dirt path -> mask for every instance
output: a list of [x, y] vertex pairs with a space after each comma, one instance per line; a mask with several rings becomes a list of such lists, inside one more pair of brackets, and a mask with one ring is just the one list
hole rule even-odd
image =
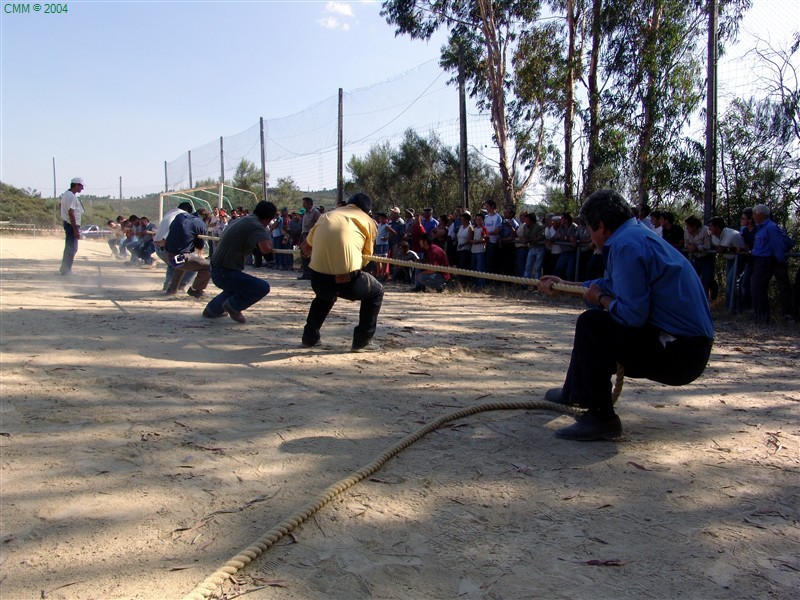
[[[323, 346], [310, 352], [298, 344], [311, 293], [308, 284], [284, 273], [262, 270], [274, 288], [265, 300], [247, 312], [248, 324], [201, 319], [202, 303], [189, 297], [168, 298], [159, 293], [164, 270], [125, 269], [110, 257], [103, 242], [82, 242], [72, 279], [57, 276], [61, 240], [0, 238], [2, 323], [0, 519], [0, 599], [180, 598], [235, 554], [331, 484], [366, 464], [402, 437], [443, 414], [478, 403], [536, 399], [563, 378], [579, 306], [574, 300], [500, 299], [474, 293], [412, 294], [394, 286], [387, 292], [377, 337], [384, 351], [366, 356], [348, 353], [355, 307], [341, 300], [323, 330]], [[388, 463], [379, 473], [340, 496], [235, 577], [240, 586], [226, 585], [225, 594], [258, 588], [246, 597], [285, 600], [336, 598], [592, 599], [796, 597], [800, 591], [800, 442], [797, 326], [760, 332], [743, 321], [720, 322], [712, 361], [702, 380], [680, 389], [627, 380], [619, 406], [626, 437], [618, 444], [556, 441], [551, 430], [569, 423], [570, 417], [539, 411], [500, 411], [480, 414], [437, 430]]]

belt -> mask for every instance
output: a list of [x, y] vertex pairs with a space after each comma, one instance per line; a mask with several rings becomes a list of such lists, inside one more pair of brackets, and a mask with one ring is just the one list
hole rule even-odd
[[357, 278], [361, 274], [361, 270], [357, 270], [350, 273], [339, 275], [334, 275], [335, 283], [348, 283]]

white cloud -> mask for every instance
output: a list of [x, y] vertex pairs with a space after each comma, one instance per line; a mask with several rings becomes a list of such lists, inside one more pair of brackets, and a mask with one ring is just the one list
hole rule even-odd
[[325, 6], [323, 13], [323, 17], [318, 20], [319, 25], [324, 28], [334, 30], [349, 31], [351, 27], [351, 23], [354, 22], [355, 16], [352, 7], [350, 3], [329, 1]]
[[329, 29], [336, 29], [340, 28], [340, 24], [337, 18], [332, 16], [328, 16], [317, 20], [318, 24], [324, 28]]
[[347, 17], [352, 17], [354, 16], [351, 5], [349, 3], [333, 2], [331, 1], [326, 4], [325, 8], [325, 12], [337, 14]]

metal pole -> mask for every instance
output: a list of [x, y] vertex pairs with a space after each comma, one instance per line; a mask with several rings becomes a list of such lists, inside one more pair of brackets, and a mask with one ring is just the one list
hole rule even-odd
[[168, 174], [167, 161], [164, 161], [164, 166], [165, 186], [165, 190], [164, 188], [165, 193], [169, 191], [168, 178]]
[[[224, 137], [220, 136], [220, 184], [224, 184], [225, 179], [224, 158], [224, 147], [223, 138]], [[219, 201], [221, 202], [221, 197]], [[220, 207], [221, 209], [221, 203]]]
[[192, 150], [188, 151], [188, 156], [189, 178], [189, 188], [193, 188], [192, 170], [191, 151]]
[[459, 157], [460, 169], [461, 205], [462, 209], [467, 209], [468, 205], [468, 168], [467, 135], [466, 98], [465, 89], [465, 77], [463, 61], [463, 50], [459, 45], [459, 68], [458, 75], [459, 97], [459, 117], [460, 139]]
[[267, 198], [267, 184], [266, 161], [265, 133], [263, 117], [260, 117], [260, 138], [261, 150], [262, 192], [263, 190], [262, 196], [265, 201]]
[[704, 202], [704, 222], [708, 221], [713, 215], [715, 202], [716, 170], [716, 159], [717, 83], [716, 79], [717, 59], [717, 19], [718, 13], [717, 0], [708, 0], [709, 23], [708, 27], [707, 88], [707, 104], [705, 146], [705, 179]]
[[337, 199], [340, 203], [344, 199], [343, 180], [343, 89], [339, 87], [338, 94], [338, 130], [337, 153]]
[[55, 159], [53, 156], [52, 160], [53, 172], [54, 192], [53, 196], [54, 200], [53, 205], [53, 229], [57, 228], [57, 214], [58, 202], [57, 187], [56, 168]]
[[120, 206], [121, 206], [123, 198], [122, 185], [122, 176], [120, 176], [119, 179], [119, 194]]

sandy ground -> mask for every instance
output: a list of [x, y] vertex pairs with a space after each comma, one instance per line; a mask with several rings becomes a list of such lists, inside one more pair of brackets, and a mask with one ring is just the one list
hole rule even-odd
[[[0, 599], [178, 598], [330, 485], [373, 460], [399, 439], [441, 415], [480, 403], [538, 399], [562, 380], [579, 305], [572, 299], [514, 293], [511, 298], [470, 293], [414, 294], [388, 287], [377, 338], [384, 348], [379, 354], [348, 353], [356, 306], [341, 300], [323, 329], [323, 346], [312, 351], [299, 348], [300, 332], [311, 297], [310, 286], [290, 274], [261, 270], [273, 287], [269, 297], [246, 312], [248, 324], [201, 319], [202, 302], [186, 296], [168, 298], [159, 293], [164, 269], [124, 269], [99, 241], [82, 241], [73, 278], [57, 276], [62, 240], [0, 237], [2, 268], [2, 350]], [[798, 326], [759, 331], [744, 322], [720, 320], [713, 357], [704, 378], [683, 389], [628, 379], [618, 406], [626, 433], [621, 443], [579, 443], [555, 440], [552, 431], [571, 422], [571, 417], [534, 409], [485, 412], [443, 427], [410, 447], [370, 478], [343, 493], [242, 571], [215, 596], [285, 600], [336, 598], [592, 599], [691, 598], [797, 598], [800, 593], [800, 404]]]

